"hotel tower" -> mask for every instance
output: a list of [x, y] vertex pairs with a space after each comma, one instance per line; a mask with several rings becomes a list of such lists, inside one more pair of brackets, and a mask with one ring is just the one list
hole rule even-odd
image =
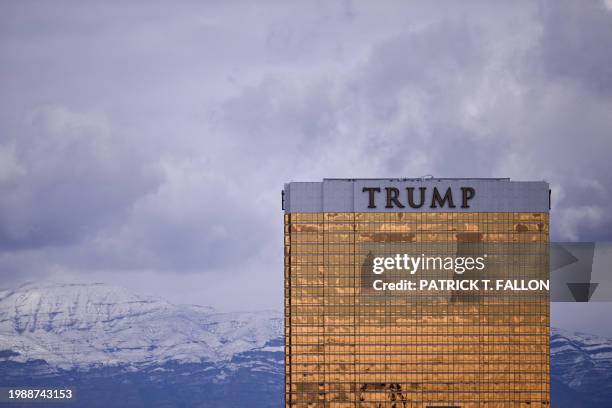
[[[549, 206], [549, 185], [544, 181], [527, 182], [504, 179], [325, 179], [321, 182], [289, 182], [283, 189], [284, 226], [285, 338], [285, 407], [431, 407], [541, 407], [550, 405], [549, 354], [549, 294], [547, 290], [521, 290], [517, 282], [548, 280]], [[484, 259], [484, 268], [449, 270], [439, 263], [412, 273], [391, 267], [379, 274], [372, 272], [376, 258], [392, 258], [398, 256], [429, 257], [469, 263], [468, 258]], [[382, 283], [424, 280], [442, 281], [470, 280], [512, 283], [514, 288], [463, 289], [380, 290]]]

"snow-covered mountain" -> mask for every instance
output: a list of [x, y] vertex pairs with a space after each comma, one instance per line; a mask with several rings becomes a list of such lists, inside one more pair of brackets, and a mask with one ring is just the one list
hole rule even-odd
[[0, 350], [9, 350], [14, 353], [9, 359], [18, 362], [39, 359], [61, 369], [84, 368], [95, 366], [162, 364], [166, 362], [192, 363], [229, 361], [235, 354], [264, 347], [268, 341], [282, 335], [282, 321], [279, 313], [270, 311], [237, 313], [219, 313], [209, 307], [172, 304], [160, 298], [139, 296], [123, 288], [100, 284], [68, 284], [47, 283], [24, 285], [14, 290], [0, 290]]
[[[555, 390], [555, 382], [560, 390], [565, 388], [578, 402], [572, 406], [580, 407], [585, 406], [612, 407], [612, 339], [583, 333], [575, 333], [557, 329], [552, 329], [550, 342], [551, 352], [551, 378], [553, 382], [553, 395]], [[579, 405], [585, 401], [592, 401], [591, 405]], [[570, 395], [564, 398], [569, 399]]]

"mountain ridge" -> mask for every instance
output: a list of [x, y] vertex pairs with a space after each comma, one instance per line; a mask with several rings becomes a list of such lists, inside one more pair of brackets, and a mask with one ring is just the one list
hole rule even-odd
[[228, 360], [235, 354], [264, 346], [268, 340], [282, 335], [282, 321], [279, 312], [266, 311], [256, 312], [218, 312], [212, 307], [193, 305], [175, 305], [158, 297], [137, 295], [124, 288], [102, 284], [57, 284], [45, 283], [41, 285], [22, 285], [14, 290], [6, 290], [0, 293], [0, 350], [10, 350], [20, 354], [9, 359], [21, 362], [40, 359], [60, 368], [81, 368], [92, 365], [140, 364], [173, 361], [185, 363], [213, 362]]

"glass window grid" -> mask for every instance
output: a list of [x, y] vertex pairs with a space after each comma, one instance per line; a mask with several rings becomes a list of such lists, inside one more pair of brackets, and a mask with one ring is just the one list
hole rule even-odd
[[[547, 299], [489, 298], [478, 304], [438, 304], [410, 295], [371, 302], [362, 296], [358, 270], [361, 264], [360, 243], [378, 239], [383, 242], [393, 239], [419, 242], [454, 242], [460, 233], [479, 233], [484, 243], [548, 243], [548, 213], [312, 213], [306, 214], [286, 214], [285, 219], [286, 390], [286, 406], [338, 407], [455, 405], [465, 407], [545, 406], [549, 404], [549, 304]], [[547, 259], [540, 259], [538, 264], [547, 267]]]

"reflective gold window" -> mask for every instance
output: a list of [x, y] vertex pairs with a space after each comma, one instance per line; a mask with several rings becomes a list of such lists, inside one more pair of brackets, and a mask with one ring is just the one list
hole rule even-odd
[[531, 296], [520, 293], [473, 296], [457, 292], [444, 296], [431, 296], [421, 293], [404, 292], [382, 294], [371, 289], [370, 277], [364, 267], [374, 247], [394, 254], [403, 244], [420, 253], [459, 253], [475, 242], [485, 246], [489, 254], [488, 266], [501, 276], [514, 277], [517, 271], [524, 276], [548, 274], [548, 259], [544, 250], [549, 240], [548, 213], [285, 213], [285, 271], [286, 407], [540, 407], [549, 405], [549, 295]]

